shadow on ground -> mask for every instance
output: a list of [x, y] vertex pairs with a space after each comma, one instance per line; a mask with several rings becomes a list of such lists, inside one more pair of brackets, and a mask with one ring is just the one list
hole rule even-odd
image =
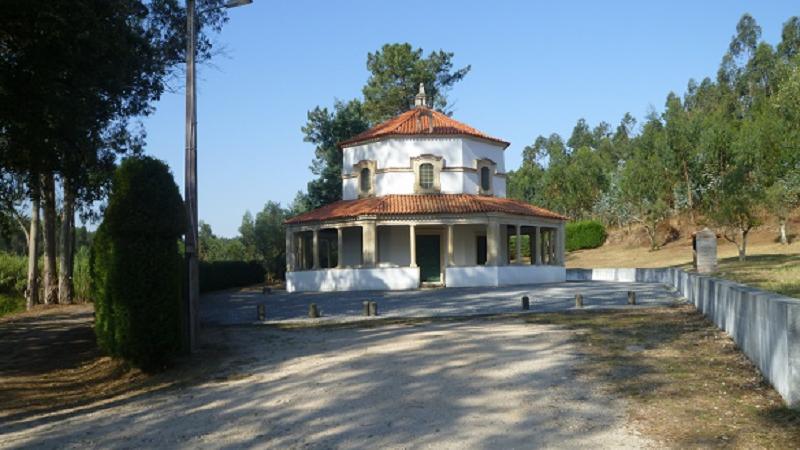
[[225, 448], [260, 446], [283, 448], [310, 445], [317, 447], [380, 447], [417, 446], [460, 447], [603, 446], [639, 445], [644, 442], [624, 428], [624, 407], [592, 384], [576, 380], [576, 370], [580, 355], [570, 342], [571, 334], [558, 327], [528, 324], [513, 319], [443, 320], [425, 324], [393, 325], [372, 328], [342, 327], [283, 330], [271, 327], [229, 327], [208, 329], [203, 341], [207, 351], [217, 352], [225, 342], [230, 352], [214, 375], [195, 385], [86, 409], [79, 415], [2, 427], [5, 442], [13, 446], [60, 447], [70, 445], [110, 448], [166, 446], [191, 446]]

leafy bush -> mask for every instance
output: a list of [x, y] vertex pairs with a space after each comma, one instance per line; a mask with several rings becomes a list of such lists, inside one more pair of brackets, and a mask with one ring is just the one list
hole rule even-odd
[[99, 345], [111, 355], [124, 358], [142, 369], [150, 371], [161, 369], [181, 347], [180, 314], [182, 265], [177, 242], [185, 229], [185, 211], [178, 189], [166, 164], [151, 157], [125, 159], [116, 172], [103, 222], [95, 235], [90, 258], [91, 292], [95, 302], [96, 318], [95, 330]]
[[0, 317], [5, 316], [3, 315], [11, 314], [25, 310], [25, 300], [22, 295], [14, 294], [10, 294], [0, 293]]
[[566, 251], [572, 251], [582, 249], [596, 248], [602, 246], [607, 236], [604, 226], [600, 222], [588, 220], [586, 221], [579, 221], [566, 224]]
[[246, 286], [264, 282], [266, 272], [263, 266], [258, 262], [232, 261], [202, 261], [199, 266], [200, 286], [200, 291], [205, 292], [224, 289], [234, 287]]
[[24, 294], [27, 282], [27, 257], [1, 252], [0, 253], [0, 293], [4, 293], [21, 295]]
[[91, 301], [90, 283], [90, 276], [89, 247], [83, 246], [76, 251], [74, 258], [73, 275], [74, 295], [76, 301], [87, 302]]

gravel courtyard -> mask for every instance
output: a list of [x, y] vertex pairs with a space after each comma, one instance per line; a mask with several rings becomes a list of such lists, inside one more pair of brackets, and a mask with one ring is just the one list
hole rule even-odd
[[627, 308], [627, 291], [637, 291], [637, 304], [645, 306], [661, 306], [673, 303], [678, 296], [662, 285], [646, 283], [604, 282], [588, 281], [526, 286], [434, 289], [410, 291], [341, 292], [323, 293], [288, 293], [280, 291], [267, 295], [256, 289], [246, 289], [209, 294], [202, 298], [201, 319], [204, 323], [218, 325], [249, 324], [257, 322], [256, 304], [265, 304], [268, 323], [295, 322], [308, 322], [308, 308], [310, 303], [316, 303], [322, 311], [323, 317], [315, 321], [344, 321], [364, 319], [362, 302], [366, 300], [377, 301], [379, 308], [379, 315], [383, 317], [423, 317], [464, 316], [521, 312], [520, 305], [522, 295], [530, 297], [530, 312], [566, 311], [574, 308], [576, 293], [584, 296], [584, 309]]
[[624, 426], [624, 405], [603, 393], [601, 385], [576, 378], [575, 369], [580, 353], [569, 341], [570, 333], [552, 326], [524, 324], [519, 318], [357, 328], [279, 330], [271, 327], [216, 327], [204, 336], [207, 349], [228, 353], [221, 369], [207, 380], [181, 389], [177, 388], [11, 424], [0, 425], [0, 444], [10, 448], [333, 448], [421, 448], [643, 447], [649, 444]]

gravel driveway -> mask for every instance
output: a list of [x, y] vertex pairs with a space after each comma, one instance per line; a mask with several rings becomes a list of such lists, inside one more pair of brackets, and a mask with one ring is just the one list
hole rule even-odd
[[602, 384], [579, 377], [575, 371], [581, 355], [570, 339], [570, 332], [552, 326], [524, 324], [520, 319], [453, 321], [442, 320], [429, 324], [374, 327], [279, 329], [271, 327], [216, 327], [206, 330], [203, 344], [207, 351], [226, 354], [221, 366], [211, 376], [180, 389], [176, 388], [10, 424], [0, 424], [0, 446], [15, 448], [301, 448], [531, 448], [535, 447], [634, 448], [653, 445], [624, 426], [624, 405], [603, 393]]

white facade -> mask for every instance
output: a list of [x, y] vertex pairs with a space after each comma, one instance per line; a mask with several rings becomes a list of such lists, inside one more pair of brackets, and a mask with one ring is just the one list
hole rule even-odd
[[415, 194], [416, 173], [413, 169], [412, 159], [428, 155], [442, 159], [443, 164], [439, 177], [441, 194], [481, 194], [478, 167], [478, 162], [487, 160], [495, 163], [492, 175], [492, 195], [499, 197], [506, 197], [506, 177], [504, 159], [504, 146], [476, 138], [460, 137], [394, 137], [343, 148], [343, 167], [342, 182], [343, 200], [351, 200], [359, 198], [359, 173], [358, 164], [365, 161], [374, 161], [376, 166], [374, 177], [374, 196], [394, 194]]

